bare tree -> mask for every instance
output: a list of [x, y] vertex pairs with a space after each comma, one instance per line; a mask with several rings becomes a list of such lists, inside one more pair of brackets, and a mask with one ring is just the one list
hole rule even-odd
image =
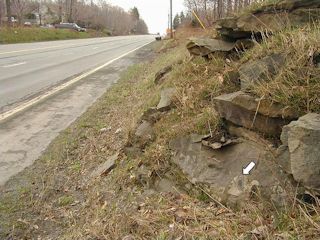
[[5, 16], [5, 5], [4, 1], [0, 1], [0, 27], [2, 25], [2, 21], [4, 16]]
[[232, 13], [237, 12], [242, 8], [247, 6], [255, 2], [260, 2], [264, 0], [185, 0], [184, 2], [186, 7], [187, 7], [189, 13], [188, 16], [192, 16], [192, 11], [194, 11], [201, 19], [201, 20], [206, 22], [206, 24], [210, 26], [215, 20], [225, 17], [232, 14]]
[[24, 0], [11, 0], [12, 2], [12, 10], [16, 15], [19, 23], [21, 24], [24, 16], [27, 12], [28, 1]]
[[[74, 22], [84, 27], [91, 28], [101, 31], [106, 31], [116, 35], [133, 34], [143, 34], [149, 32], [146, 24], [141, 17], [137, 8], [135, 8], [129, 12], [119, 7], [108, 4], [106, 0], [98, 0], [94, 1], [90, 0], [0, 0], [0, 17], [6, 14], [8, 17], [8, 25], [11, 25], [11, 15], [17, 16], [19, 23], [22, 23], [25, 17], [33, 15], [38, 13], [40, 22], [51, 23], [53, 24], [63, 22]], [[1, 3], [3, 3], [3, 9], [2, 7]]]

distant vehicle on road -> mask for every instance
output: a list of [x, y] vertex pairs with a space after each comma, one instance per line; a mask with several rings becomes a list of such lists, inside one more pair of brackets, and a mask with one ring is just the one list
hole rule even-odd
[[83, 28], [79, 26], [75, 23], [59, 23], [61, 24], [57, 24], [56, 23], [55, 28], [60, 29], [70, 29], [75, 30], [79, 32], [86, 32], [86, 28]]
[[161, 41], [162, 39], [162, 35], [161, 37], [160, 33], [158, 33], [155, 38], [157, 42], [158, 41]]
[[31, 22], [24, 22], [24, 26], [27, 27], [31, 27], [32, 26]]

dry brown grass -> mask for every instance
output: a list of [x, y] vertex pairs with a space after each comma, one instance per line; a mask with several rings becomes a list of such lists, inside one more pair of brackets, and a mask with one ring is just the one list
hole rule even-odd
[[[200, 58], [191, 61], [187, 54], [184, 39], [177, 39], [177, 46], [159, 55], [155, 61], [132, 67], [122, 76], [122, 80], [109, 91], [75, 123], [54, 141], [35, 167], [24, 175], [24, 186], [18, 193], [7, 192], [0, 199], [0, 224], [16, 238], [65, 239], [121, 239], [129, 234], [138, 239], [219, 239], [223, 240], [234, 239], [315, 239], [319, 236], [320, 210], [317, 204], [312, 211], [298, 202], [280, 212], [268, 203], [262, 201], [248, 202], [242, 210], [235, 212], [223, 206], [217, 202], [207, 186], [191, 184], [186, 177], [170, 160], [171, 155], [167, 144], [173, 137], [190, 133], [207, 133], [219, 128], [220, 121], [212, 105], [212, 97], [232, 90], [222, 85], [221, 78], [232, 66], [226, 65], [222, 59], [214, 59], [208, 62]], [[161, 88], [175, 86], [178, 92], [175, 101], [176, 107], [155, 124], [156, 140], [148, 146], [141, 157], [128, 157], [121, 155], [116, 168], [107, 176], [93, 180], [87, 179], [93, 169], [109, 156], [118, 151], [126, 143], [128, 134], [135, 126], [143, 111], [157, 103]], [[154, 74], [163, 67], [181, 60], [183, 64], [175, 64], [173, 71], [161, 86], [153, 84]], [[164, 178], [168, 179], [176, 185], [174, 193], [161, 193], [151, 190], [155, 182]], [[101, 133], [99, 129], [110, 126], [113, 131]], [[143, 165], [147, 170], [142, 174], [138, 173]], [[122, 128], [121, 134], [114, 134], [117, 128]], [[257, 234], [249, 233], [256, 228]]]
[[252, 87], [251, 92], [260, 97], [267, 98], [275, 102], [280, 102], [284, 107], [289, 107], [301, 115], [310, 112], [320, 112], [320, 96], [319, 92], [320, 86], [320, 69], [314, 61], [320, 53], [320, 45], [319, 41], [320, 33], [320, 28], [315, 25], [311, 24], [302, 28], [292, 29], [287, 29], [274, 35], [270, 38], [264, 39], [263, 43], [259, 44], [245, 55], [241, 63], [251, 60], [258, 59], [273, 53], [282, 53], [286, 58], [286, 64], [280, 69], [280, 73], [275, 77], [271, 78], [268, 82], [263, 82]]

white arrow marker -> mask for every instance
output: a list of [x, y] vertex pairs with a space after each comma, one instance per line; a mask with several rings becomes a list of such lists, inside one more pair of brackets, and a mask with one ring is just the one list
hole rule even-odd
[[251, 171], [252, 171], [256, 164], [253, 162], [252, 162], [245, 168], [243, 168], [243, 175], [249, 175]]

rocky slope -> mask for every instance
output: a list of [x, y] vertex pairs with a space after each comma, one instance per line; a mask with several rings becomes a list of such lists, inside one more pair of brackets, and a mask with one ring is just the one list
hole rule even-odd
[[[193, 136], [179, 137], [171, 142], [171, 148], [174, 152], [173, 160], [189, 177], [191, 182], [207, 183], [213, 188], [219, 199], [230, 205], [239, 204], [249, 199], [253, 191], [259, 188], [259, 193], [268, 199], [274, 200], [276, 206], [288, 204], [289, 199], [285, 199], [285, 189], [293, 189], [299, 186], [298, 194], [311, 193], [316, 197], [320, 192], [316, 182], [320, 181], [320, 175], [317, 167], [320, 163], [319, 152], [319, 113], [310, 113], [303, 116], [289, 106], [271, 99], [266, 96], [255, 96], [250, 90], [258, 86], [263, 86], [280, 76], [286, 71], [289, 56], [283, 51], [279, 51], [239, 65], [237, 71], [233, 72], [231, 80], [239, 91], [228, 93], [213, 98], [215, 109], [223, 119], [225, 135], [217, 140], [214, 132], [205, 137], [198, 136], [195, 141]], [[297, 1], [281, 1], [275, 4], [270, 4], [235, 17], [219, 20], [216, 29], [219, 34], [216, 39], [193, 38], [187, 45], [190, 54], [207, 58], [213, 58], [221, 57], [221, 52], [228, 63], [228, 58], [235, 61], [245, 55], [248, 47], [254, 51], [262, 37], [271, 34], [275, 35], [280, 34], [288, 28], [308, 26], [319, 18], [320, 1]], [[240, 170], [251, 162], [257, 164], [251, 175], [243, 176]], [[304, 71], [318, 68], [313, 64], [306, 63]], [[252, 45], [240, 48], [241, 42], [246, 43], [251, 41]], [[316, 53], [311, 51], [309, 58], [314, 58]], [[238, 53], [237, 58], [233, 57], [234, 52]], [[293, 72], [302, 71], [296, 67]], [[314, 95], [318, 102], [320, 97]], [[282, 144], [280, 147], [280, 136]], [[316, 46], [307, 46], [313, 48]]]
[[[218, 38], [198, 37], [198, 31], [188, 42], [178, 34], [178, 39], [164, 42], [155, 59], [129, 70], [120, 83], [109, 91], [98, 103], [57, 139], [33, 168], [9, 185], [0, 197], [0, 228], [9, 233], [5, 237], [52, 239], [269, 239], [318, 239], [320, 225], [318, 197], [319, 193], [319, 137], [320, 92], [319, 45], [320, 32], [318, 26], [300, 19], [306, 19], [306, 12], [316, 12], [319, 8], [318, 1], [285, 1], [246, 12], [239, 16], [221, 21], [217, 27]], [[284, 14], [290, 19], [295, 19], [298, 12], [299, 16], [293, 27], [287, 22], [283, 27], [266, 28], [254, 21], [258, 15], [259, 21]], [[17, 192], [11, 191], [19, 182], [23, 182], [23, 189]], [[249, 173], [243, 170], [252, 162], [256, 163]], [[39, 177], [34, 175], [34, 169], [46, 172]], [[2, 224], [2, 219], [6, 219], [7, 224]], [[247, 25], [242, 22], [249, 18]]]

